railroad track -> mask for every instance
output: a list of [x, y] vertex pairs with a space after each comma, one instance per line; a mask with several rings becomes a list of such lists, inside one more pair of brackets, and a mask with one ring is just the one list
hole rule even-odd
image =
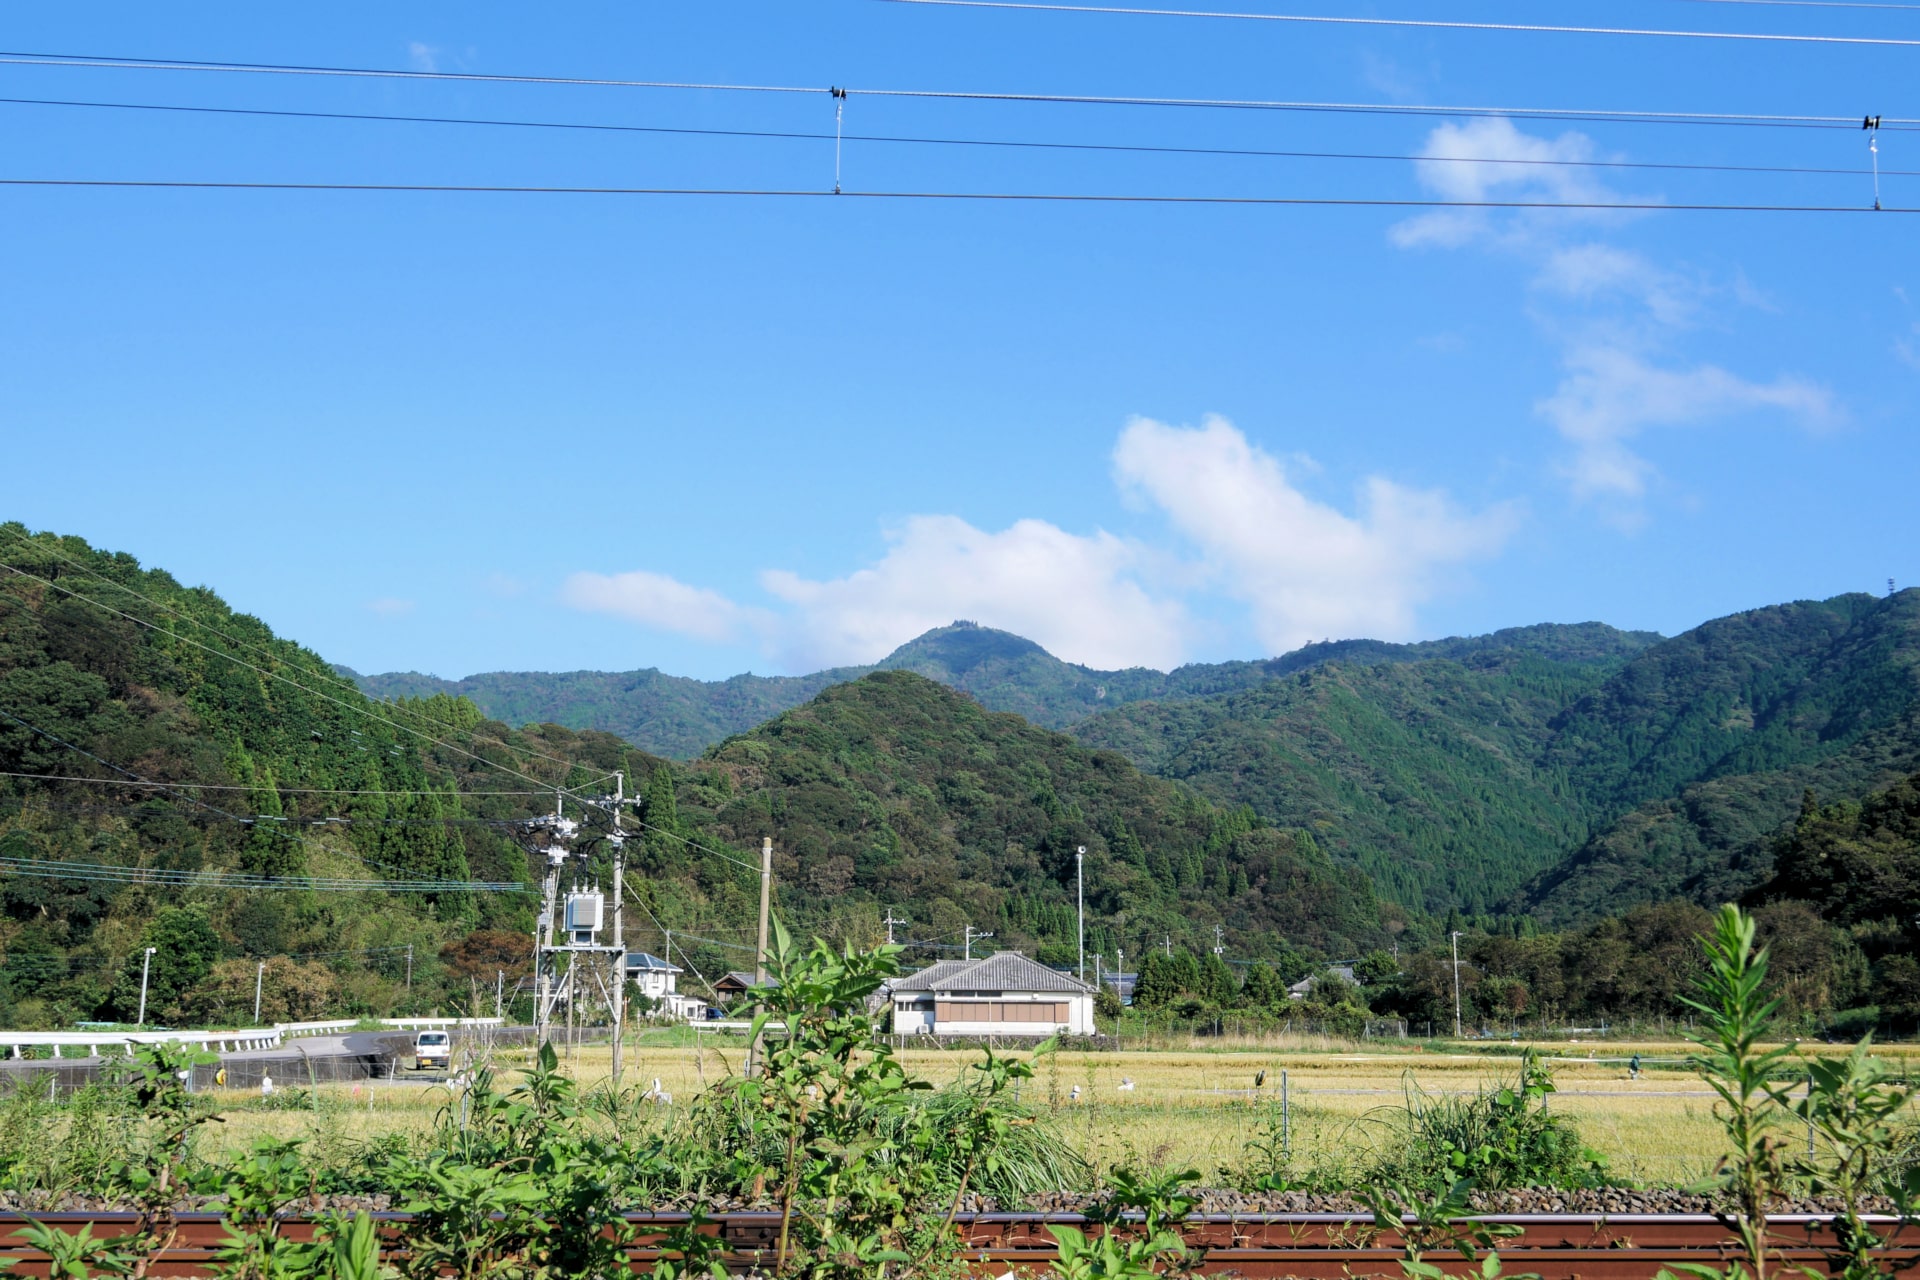
[[[1491, 1214], [1485, 1220], [1517, 1226], [1521, 1233], [1499, 1244], [1507, 1273], [1532, 1273], [1544, 1280], [1647, 1280], [1679, 1263], [1717, 1263], [1732, 1244], [1727, 1230], [1711, 1216], [1671, 1214]], [[1392, 1233], [1374, 1233], [1370, 1216], [1346, 1214], [1278, 1214], [1270, 1215], [1194, 1215], [1183, 1226], [1188, 1244], [1208, 1250], [1199, 1274], [1252, 1279], [1357, 1280], [1399, 1276], [1400, 1240]], [[1049, 1223], [1088, 1227], [1077, 1214], [960, 1214], [955, 1225], [976, 1276], [1043, 1273], [1056, 1254]], [[730, 1268], [743, 1275], [771, 1256], [777, 1243], [778, 1213], [715, 1214], [705, 1229], [726, 1241]], [[206, 1277], [225, 1230], [216, 1214], [182, 1214], [177, 1239], [150, 1274], [168, 1277]], [[1826, 1272], [1825, 1251], [1834, 1241], [1830, 1219], [1823, 1215], [1783, 1215], [1771, 1220], [1783, 1263]], [[636, 1272], [648, 1269], [659, 1255], [660, 1232], [688, 1221], [685, 1213], [629, 1214], [639, 1234], [629, 1253]], [[73, 1233], [91, 1224], [95, 1237], [110, 1237], [130, 1230], [134, 1215], [119, 1213], [56, 1213], [36, 1215], [37, 1220]], [[46, 1255], [12, 1242], [24, 1216], [0, 1212], [0, 1255], [22, 1260], [12, 1275], [48, 1276]], [[1884, 1256], [1888, 1273], [1920, 1265], [1920, 1228], [1897, 1235]], [[1431, 1250], [1425, 1257], [1454, 1274], [1469, 1268], [1459, 1253]], [[311, 1238], [315, 1223], [309, 1218], [286, 1218], [283, 1233], [295, 1239]], [[397, 1236], [409, 1217], [403, 1213], [374, 1214]], [[1875, 1220], [1884, 1234], [1893, 1225], [1892, 1219]]]

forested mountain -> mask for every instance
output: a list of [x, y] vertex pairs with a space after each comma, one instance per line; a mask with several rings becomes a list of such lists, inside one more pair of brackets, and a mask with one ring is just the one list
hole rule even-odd
[[[680, 820], [740, 847], [773, 834], [778, 878], [793, 900], [843, 914], [869, 934], [885, 905], [905, 908], [917, 937], [957, 935], [967, 923], [995, 931], [998, 945], [1023, 947], [1058, 960], [1072, 959], [1075, 849], [1085, 846], [1090, 949], [1110, 956], [1171, 937], [1195, 942], [1221, 923], [1239, 954], [1278, 956], [1287, 943], [1341, 956], [1378, 944], [1388, 936], [1370, 885], [1361, 873], [1337, 866], [1306, 832], [1276, 829], [1246, 810], [1217, 808], [1184, 787], [1144, 775], [1117, 753], [1094, 751], [909, 672], [880, 672], [832, 689], [753, 731], [715, 747], [693, 765], [679, 800]], [[666, 847], [663, 872], [698, 854]]]
[[1041, 727], [1063, 729], [1101, 710], [1145, 700], [1185, 700], [1253, 688], [1273, 679], [1330, 662], [1371, 665], [1512, 651], [1580, 665], [1620, 660], [1659, 640], [1655, 633], [1619, 631], [1601, 624], [1539, 625], [1412, 644], [1353, 639], [1312, 644], [1274, 659], [1185, 665], [1168, 674], [1145, 668], [1106, 672], [1062, 661], [1022, 636], [958, 621], [909, 641], [873, 667], [844, 667], [796, 677], [738, 676], [710, 683], [646, 670], [628, 672], [486, 673], [455, 681], [413, 673], [363, 675], [338, 668], [374, 697], [420, 697], [435, 693], [469, 697], [489, 716], [510, 723], [547, 722], [611, 732], [647, 750], [682, 760], [809, 699], [825, 688], [879, 670], [908, 670], [969, 693], [991, 710], [1016, 712]]
[[1551, 757], [1582, 780], [1595, 815], [1610, 817], [1570, 859], [1529, 887], [1523, 903], [1550, 920], [1578, 919], [1618, 911], [1627, 904], [1683, 894], [1704, 902], [1725, 900], [1764, 880], [1770, 868], [1770, 843], [1809, 787], [1825, 798], [1859, 797], [1920, 766], [1920, 592], [1910, 589], [1882, 599], [1858, 594], [1756, 610], [1705, 624], [1646, 653], [1598, 695], [1569, 711]]
[[1572, 663], [1509, 650], [1367, 668], [1328, 663], [1254, 690], [1183, 703], [1142, 704], [1093, 717], [1074, 729], [1083, 742], [1123, 751], [1149, 771], [1184, 780], [1221, 803], [1247, 803], [1275, 822], [1316, 830], [1329, 851], [1368, 870], [1385, 896], [1427, 911], [1521, 909], [1557, 921], [1586, 919], [1677, 896], [1721, 902], [1766, 878], [1772, 839], [1810, 785], [1823, 796], [1859, 796], [1920, 764], [1920, 590], [1884, 598], [1856, 595], [1770, 607], [1720, 619], [1629, 656]]
[[1324, 664], [1246, 692], [1188, 702], [1142, 704], [1090, 719], [1074, 731], [1087, 744], [1121, 751], [1150, 772], [1187, 782], [1222, 803], [1245, 803], [1277, 823], [1311, 829], [1334, 856], [1365, 869], [1385, 896], [1422, 911], [1488, 912], [1586, 836], [1583, 814], [1566, 773], [1540, 764], [1556, 715], [1602, 684], [1616, 663], [1555, 662], [1521, 652], [1492, 650], [1468, 658], [1374, 665]]
[[1389, 932], [1364, 876], [1335, 865], [1309, 838], [1227, 808], [908, 672], [883, 672], [840, 686], [683, 766], [641, 752], [608, 733], [489, 721], [468, 701], [441, 695], [374, 703], [315, 656], [199, 589], [79, 541], [0, 524], [0, 1023], [46, 1025], [132, 1014], [143, 947], [156, 946], [149, 1010], [157, 1020], [188, 1023], [249, 1017], [255, 962], [269, 959], [264, 1017], [440, 1008], [524, 971], [534, 895], [487, 886], [532, 884], [521, 820], [550, 809], [553, 786], [602, 789], [619, 769], [642, 800], [628, 938], [656, 948], [672, 928], [676, 956], [711, 974], [737, 965], [753, 924], [759, 839], [777, 842], [776, 903], [797, 930], [871, 942], [886, 906], [902, 910], [937, 948], [966, 923], [1059, 961], [1071, 954], [1072, 850], [1086, 844], [1091, 944], [1112, 951], [1167, 937], [1196, 946], [1220, 923], [1237, 949], [1293, 962], [1379, 943]]

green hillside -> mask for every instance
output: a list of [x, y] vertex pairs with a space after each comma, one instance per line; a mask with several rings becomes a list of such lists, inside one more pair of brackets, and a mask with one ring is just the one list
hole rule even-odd
[[883, 905], [906, 909], [916, 937], [957, 935], [966, 924], [995, 931], [998, 945], [1022, 946], [1057, 961], [1071, 959], [1075, 849], [1085, 845], [1090, 949], [1109, 955], [1171, 938], [1196, 944], [1221, 923], [1239, 954], [1276, 955], [1283, 943], [1347, 955], [1380, 943], [1386, 932], [1365, 876], [1338, 867], [1307, 833], [1274, 829], [1243, 809], [1220, 809], [1179, 785], [1144, 775], [1115, 752], [1095, 751], [908, 672], [881, 672], [827, 690], [812, 702], [711, 750], [696, 764], [678, 802], [681, 819], [735, 845], [750, 845], [764, 832], [776, 841], [776, 869], [788, 901], [848, 914], [871, 928]]
[[1825, 796], [1859, 796], [1920, 764], [1920, 591], [1883, 598], [1853, 595], [1744, 612], [1631, 653], [1599, 647], [1572, 661], [1566, 649], [1482, 649], [1469, 655], [1360, 666], [1328, 662], [1248, 691], [1183, 702], [1144, 703], [1095, 716], [1074, 729], [1081, 741], [1124, 752], [1148, 771], [1186, 781], [1222, 804], [1246, 803], [1278, 824], [1316, 830], [1329, 852], [1368, 871], [1385, 897], [1427, 911], [1521, 909], [1560, 921], [1582, 920], [1681, 895], [1708, 903], [1736, 896], [1767, 876], [1772, 839], [1809, 785]]
[[1825, 798], [1860, 797], [1920, 766], [1920, 591], [1908, 590], [1882, 599], [1859, 594], [1758, 610], [1711, 622], [1650, 651], [1562, 719], [1549, 759], [1581, 779], [1594, 813], [1611, 816], [1573, 856], [1528, 887], [1523, 902], [1549, 919], [1575, 919], [1616, 912], [1630, 903], [1684, 894], [1702, 901], [1725, 900], [1764, 880], [1771, 867], [1771, 841], [1809, 788]]
[[373, 697], [420, 697], [438, 693], [471, 698], [488, 716], [510, 723], [548, 722], [611, 732], [655, 753], [683, 760], [810, 698], [821, 690], [877, 670], [908, 670], [969, 693], [990, 709], [1014, 712], [1045, 728], [1066, 728], [1102, 710], [1146, 700], [1183, 700], [1254, 688], [1278, 677], [1332, 662], [1351, 664], [1402, 663], [1437, 658], [1465, 659], [1487, 652], [1518, 652], [1576, 664], [1608, 664], [1660, 640], [1653, 632], [1622, 632], [1598, 623], [1540, 625], [1413, 644], [1350, 640], [1313, 644], [1274, 659], [1186, 665], [1168, 673], [1142, 668], [1102, 671], [1062, 661], [1028, 639], [973, 623], [957, 622], [909, 641], [873, 667], [837, 668], [798, 677], [737, 676], [713, 683], [665, 675], [653, 669], [629, 672], [488, 673], [454, 681], [412, 673], [363, 675], [339, 668]]
[[1224, 803], [1245, 803], [1278, 824], [1312, 829], [1330, 852], [1368, 872], [1384, 896], [1420, 910], [1486, 912], [1585, 836], [1583, 814], [1566, 773], [1540, 763], [1556, 714], [1603, 683], [1613, 666], [1553, 661], [1521, 652], [1488, 650], [1461, 661], [1322, 665], [1243, 693], [1186, 702], [1143, 704], [1093, 718], [1075, 730], [1082, 742], [1123, 752], [1150, 772], [1182, 780]]

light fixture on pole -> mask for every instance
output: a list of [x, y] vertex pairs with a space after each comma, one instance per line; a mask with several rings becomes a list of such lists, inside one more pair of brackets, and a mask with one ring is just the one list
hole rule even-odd
[[143, 1026], [146, 1009], [151, 959], [156, 954], [157, 948], [153, 947], [147, 947], [144, 952], [137, 1024]]
[[1458, 940], [1462, 935], [1460, 931], [1453, 931], [1451, 935], [1453, 966], [1455, 1017], [1454, 1022], [1454, 1033], [1456, 1040], [1462, 1036], [1460, 969]]

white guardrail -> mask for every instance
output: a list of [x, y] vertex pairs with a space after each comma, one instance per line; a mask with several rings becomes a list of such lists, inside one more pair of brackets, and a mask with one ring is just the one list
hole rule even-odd
[[[0, 1050], [13, 1059], [23, 1059], [29, 1049], [50, 1048], [52, 1059], [103, 1057], [103, 1046], [114, 1056], [131, 1056], [135, 1045], [163, 1043], [191, 1044], [216, 1053], [236, 1053], [274, 1049], [293, 1038], [350, 1032], [363, 1025], [360, 1019], [279, 1024], [265, 1028], [199, 1031], [166, 1030], [46, 1032], [0, 1030]], [[377, 1019], [380, 1027], [402, 1030], [501, 1026], [502, 1018], [428, 1018]], [[77, 1055], [62, 1051], [72, 1049], [85, 1050]]]

